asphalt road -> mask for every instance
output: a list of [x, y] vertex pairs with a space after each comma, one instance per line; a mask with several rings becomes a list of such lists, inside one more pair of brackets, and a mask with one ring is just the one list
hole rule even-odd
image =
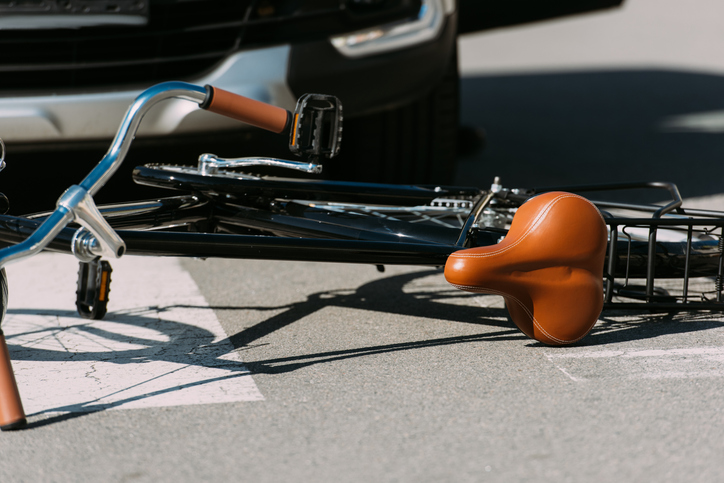
[[685, 3], [668, 0], [626, 0], [621, 9], [466, 37], [461, 40], [462, 99], [462, 123], [486, 133], [487, 150], [464, 157], [458, 167], [458, 182], [476, 184], [489, 183], [496, 174], [509, 186], [540, 186], [576, 183], [655, 180], [676, 182], [685, 198], [721, 193], [724, 165], [720, 162], [724, 139], [724, 64], [720, 55], [723, 36], [719, 2], [700, 0]]
[[[72, 318], [72, 275], [55, 282], [48, 258], [34, 265], [15, 265], [10, 275], [11, 305], [7, 330], [11, 347], [20, 352], [18, 376], [31, 409], [29, 430], [0, 434], [0, 482], [34, 481], [252, 481], [519, 482], [720, 481], [724, 475], [724, 414], [718, 401], [724, 387], [724, 319], [718, 314], [605, 312], [591, 334], [575, 347], [549, 348], [524, 337], [508, 320], [500, 297], [461, 293], [446, 284], [438, 270], [390, 266], [383, 274], [368, 266], [225, 260], [168, 260], [169, 265], [117, 263], [109, 317], [103, 325], [87, 325]], [[679, 2], [632, 0], [622, 10], [469, 37], [461, 42], [464, 123], [487, 133], [487, 149], [460, 159], [458, 177], [465, 184], [487, 183], [497, 174], [510, 186], [650, 178], [653, 170], [679, 182], [686, 197], [719, 194], [721, 139], [717, 111], [722, 109], [714, 40], [719, 19], [701, 2], [702, 12], [679, 12]], [[120, 370], [130, 381], [121, 389], [102, 387], [101, 396], [73, 381], [90, 378], [102, 385], [101, 370]], [[181, 383], [181, 392], [153, 385], [190, 367], [198, 378]], [[56, 302], [38, 282], [46, 278], [66, 302]], [[240, 378], [254, 383], [239, 395], [232, 392]], [[149, 292], [169, 288], [149, 303]], [[27, 309], [34, 305], [45, 307], [38, 315]], [[215, 391], [196, 391], [211, 384]], [[171, 354], [171, 344], [183, 349]]]

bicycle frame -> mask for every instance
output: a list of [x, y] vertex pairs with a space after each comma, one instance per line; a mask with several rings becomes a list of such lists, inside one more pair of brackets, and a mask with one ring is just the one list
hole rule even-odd
[[[129, 108], [106, 155], [88, 175], [61, 196], [53, 213], [24, 217], [0, 215], [0, 241], [9, 245], [0, 250], [0, 268], [46, 250], [72, 253], [82, 264], [97, 263], [100, 257], [117, 258], [126, 255], [243, 258], [371, 264], [381, 266], [392, 264], [444, 267], [449, 256], [463, 249], [496, 245], [506, 234], [506, 220], [531, 197], [549, 191], [585, 192], [630, 189], [664, 189], [672, 198], [662, 206], [594, 201], [607, 226], [608, 246], [604, 267], [603, 308], [662, 310], [724, 310], [724, 212], [684, 209], [677, 187], [670, 183], [635, 183], [520, 190], [503, 189], [496, 180], [491, 189], [431, 186], [409, 186], [227, 175], [223, 169], [251, 164], [283, 167], [315, 173], [324, 147], [308, 145], [315, 152], [306, 163], [265, 158], [224, 160], [211, 155], [202, 156], [198, 169], [180, 167], [161, 175], [153, 166], [137, 167], [133, 175], [137, 182], [162, 187], [183, 188], [193, 194], [155, 200], [96, 207], [93, 197], [117, 170], [124, 159], [144, 114], [161, 100], [176, 98], [198, 103], [200, 107], [278, 132], [288, 131], [291, 114], [277, 108], [259, 117], [237, 112], [235, 95], [180, 82], [159, 84], [141, 94]], [[0, 356], [0, 397], [0, 427], [13, 429], [23, 418], [7, 415], [3, 393], [17, 392], [7, 354]], [[682, 279], [681, 293], [673, 295], [656, 287], [656, 281], [663, 278]], [[711, 278], [712, 289], [690, 294], [691, 278]], [[683, 241], [661, 242], [664, 229], [686, 233]], [[440, 220], [451, 213], [460, 221], [454, 226]], [[16, 393], [8, 407], [22, 410]], [[431, 223], [418, 223], [404, 218], [412, 214]], [[632, 231], [644, 229], [645, 239], [637, 240]], [[628, 283], [635, 278], [646, 281], [642, 287]], [[294, 124], [291, 137], [294, 143], [298, 124]], [[342, 120], [331, 117], [331, 126]], [[6, 350], [3, 337], [0, 350]]]
[[[303, 186], [319, 198], [336, 201], [347, 196], [358, 201], [391, 202], [408, 205], [437, 199], [434, 194], [456, 195], [477, 193], [478, 203], [469, 205], [469, 213], [462, 228], [430, 226], [372, 216], [354, 220], [338, 219], [335, 213], [299, 205], [294, 215], [249, 208], [221, 199], [206, 199], [192, 195], [103, 207], [98, 211], [125, 243], [127, 255], [244, 258], [350, 263], [443, 266], [450, 254], [462, 248], [495, 244], [504, 231], [479, 225], [481, 214], [494, 200], [522, 202], [532, 194], [547, 190], [535, 189], [519, 195], [505, 189], [496, 193], [465, 188], [436, 191], [418, 187], [390, 186], [360, 183], [310, 182]], [[702, 210], [683, 210], [675, 185], [663, 183], [630, 184], [570, 187], [576, 191], [645, 188], [665, 189], [672, 193], [672, 200], [667, 207], [596, 202], [601, 209], [620, 208], [653, 213], [653, 217], [606, 217], [610, 239], [606, 265], [605, 308], [651, 309], [653, 305], [662, 309], [685, 309], [683, 303], [664, 300], [654, 293], [655, 280], [659, 278], [683, 279], [683, 302], [690, 308], [721, 310], [722, 247], [721, 236], [724, 219], [721, 213]], [[21, 243], [39, 229], [52, 215], [31, 219], [1, 215], [0, 220], [0, 239], [7, 243]], [[618, 280], [646, 279], [645, 291], [633, 298], [643, 298], [648, 304], [612, 301]], [[697, 301], [689, 299], [687, 288], [691, 277], [717, 276], [712, 300]], [[686, 231], [686, 241], [677, 252], [669, 244], [664, 252], [656, 241], [658, 230], [667, 227]], [[63, 227], [45, 247], [49, 250], [72, 253], [77, 230]], [[645, 242], [633, 240], [625, 230], [640, 226], [649, 231]], [[694, 232], [702, 230], [717, 237], [717, 242], [702, 243], [694, 241]], [[212, 233], [197, 231], [200, 224], [213, 225]], [[241, 234], [251, 229], [260, 230], [271, 235]], [[287, 193], [288, 185], [281, 181], [277, 188]], [[320, 194], [319, 185], [329, 187], [328, 194]], [[699, 266], [690, 263], [693, 255], [697, 258]], [[677, 217], [665, 217], [674, 210]]]
[[[158, 202], [107, 208], [101, 214], [91, 198], [112, 176], [123, 161], [145, 113], [160, 101], [172, 98], [187, 100], [208, 108], [213, 92], [209, 88], [178, 82], [169, 82], [152, 87], [141, 94], [129, 108], [107, 153], [85, 179], [62, 195], [55, 211], [41, 219], [27, 220], [4, 216], [1, 239], [14, 244], [0, 250], [0, 267], [33, 255], [44, 249], [71, 251], [84, 263], [100, 256], [115, 258], [124, 254], [277, 259], [382, 264], [444, 265], [447, 255], [462, 248], [495, 244], [502, 232], [481, 226], [481, 214], [495, 202], [522, 202], [542, 190], [529, 190], [523, 194], [497, 189], [489, 191], [472, 188], [422, 187], [275, 179], [228, 180], [211, 176], [204, 179], [198, 191], [225, 190], [230, 182], [252, 194], [273, 191], [288, 199], [297, 199], [403, 206], [426, 204], [438, 199], [467, 197], [476, 200], [460, 230], [444, 230], [387, 220], [383, 223], [341, 223], [329, 213], [310, 218], [308, 208], [302, 216], [293, 216], [240, 206], [215, 198], [173, 198]], [[691, 265], [691, 256], [698, 247], [692, 236], [697, 229], [719, 237], [718, 249], [704, 248], [717, 265], [715, 303], [705, 300], [700, 308], [718, 308], [722, 298], [722, 230], [724, 215], [716, 212], [682, 210], [680, 194], [674, 185], [661, 182], [617, 185], [564, 187], [569, 191], [584, 192], [608, 189], [656, 188], [668, 190], [672, 199], [664, 206], [650, 207], [617, 203], [596, 202], [602, 211], [613, 208], [652, 212], [651, 218], [607, 216], [610, 238], [606, 271], [606, 304], [612, 305], [616, 278], [646, 278], [645, 301], [669, 308], [681, 308], [681, 304], [657, 300], [653, 287], [657, 277], [684, 279], [683, 302], [691, 304], [687, 290], [690, 276], [714, 275]], [[686, 248], [677, 253], [667, 253], [663, 269], [656, 269], [657, 251], [657, 233], [661, 227], [675, 227], [687, 231]], [[210, 218], [213, 211], [216, 226], [222, 225], [227, 233], [206, 233], [153, 231], [168, 225], [197, 224]], [[214, 110], [277, 131], [283, 130], [284, 113], [273, 111], [273, 122], [238, 114], [224, 104]], [[229, 164], [205, 154], [199, 168], [201, 175]], [[626, 234], [632, 227], [643, 227], [649, 231], [647, 243], [634, 242]], [[136, 173], [145, 183], [165, 184], [140, 167]], [[281, 161], [292, 168], [313, 171], [319, 169], [309, 163]], [[265, 230], [275, 236], [242, 235], [243, 229]], [[193, 179], [181, 172], [175, 177], [194, 190]], [[234, 96], [222, 91], [216, 95], [222, 101]], [[73, 221], [83, 227], [77, 230], [66, 228]], [[627, 239], [619, 241], [619, 228]], [[625, 307], [640, 308], [638, 302]]]
[[0, 250], [0, 268], [12, 262], [34, 255], [47, 246], [60, 232], [66, 225], [73, 221], [79, 222], [93, 234], [95, 239], [87, 236], [78, 244], [87, 248], [86, 253], [80, 256], [84, 258], [101, 255], [120, 257], [124, 252], [123, 240], [116, 236], [96, 210], [92, 197], [113, 175], [123, 161], [145, 113], [157, 103], [170, 98], [180, 98], [202, 103], [207, 97], [206, 90], [194, 85], [182, 83], [166, 83], [151, 88], [142, 93], [129, 108], [107, 153], [99, 163], [80, 184], [72, 187], [62, 195], [58, 202], [56, 210], [25, 240], [17, 245]]

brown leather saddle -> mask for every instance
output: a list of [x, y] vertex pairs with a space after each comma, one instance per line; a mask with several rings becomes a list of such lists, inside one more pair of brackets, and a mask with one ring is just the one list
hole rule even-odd
[[497, 245], [463, 250], [453, 253], [445, 264], [445, 277], [448, 282], [465, 291], [503, 295], [511, 318], [521, 331], [530, 337], [549, 345], [571, 344], [581, 339], [592, 329], [603, 307], [603, 270], [607, 239], [607, 227], [598, 209], [589, 201], [577, 195], [563, 192], [551, 192], [534, 197], [521, 206], [515, 215], [507, 236]]

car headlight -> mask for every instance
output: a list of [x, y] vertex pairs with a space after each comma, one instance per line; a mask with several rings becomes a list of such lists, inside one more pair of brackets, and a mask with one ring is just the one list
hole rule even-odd
[[443, 28], [445, 16], [455, 10], [455, 0], [423, 0], [418, 16], [410, 21], [396, 22], [329, 38], [332, 44], [344, 56], [355, 58], [368, 56], [400, 49], [435, 39]]

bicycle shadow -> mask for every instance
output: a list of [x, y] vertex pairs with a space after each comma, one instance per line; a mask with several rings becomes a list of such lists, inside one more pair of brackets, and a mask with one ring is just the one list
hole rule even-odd
[[[340, 290], [324, 291], [307, 295], [303, 301], [279, 307], [244, 307], [253, 310], [278, 310], [282, 308], [287, 309], [231, 336], [230, 340], [235, 347], [241, 348], [284, 327], [326, 308], [337, 307], [362, 310], [444, 321], [509, 328], [514, 327], [511, 322], [499, 320], [508, 316], [505, 308], [483, 307], [476, 305], [463, 305], [446, 303], [454, 300], [479, 296], [465, 293], [451, 287], [442, 290], [419, 292], [406, 292], [405, 287], [412, 282], [429, 276], [441, 274], [439, 269], [412, 272], [381, 278], [364, 284], [353, 290]], [[214, 307], [218, 310], [235, 310], [237, 307]]]
[[119, 407], [129, 403], [181, 390], [205, 385], [213, 382], [226, 381], [239, 377], [249, 375], [248, 371], [244, 369], [243, 373], [216, 378], [202, 380], [180, 385], [175, 387], [153, 391], [140, 395], [124, 398], [111, 403], [97, 404], [95, 400], [91, 400], [86, 402], [56, 407], [28, 415], [29, 422], [25, 428], [30, 429], [49, 425], [85, 416], [91, 414]]
[[[202, 327], [157, 316], [155, 308], [147, 307], [126, 312], [109, 313], [106, 321], [94, 321], [80, 318], [75, 312], [58, 310], [8, 309], [6, 340], [18, 375], [38, 376], [38, 368], [44, 372], [38, 384], [53, 382], [52, 387], [46, 386], [47, 396], [65, 402], [48, 408], [42, 403], [35, 403], [40, 409], [29, 414], [32, 428], [77, 417], [81, 415], [115, 408], [175, 392], [249, 376], [249, 371], [240, 360], [224, 358], [234, 349], [228, 342], [224, 345], [222, 337]], [[120, 371], [112, 367], [149, 364], [151, 368], [141, 370], [129, 377], [125, 369]], [[43, 399], [42, 388], [21, 385], [20, 393]], [[69, 384], [68, 391], [74, 391], [73, 380], [79, 388], [75, 394], [58, 392], [58, 378]], [[200, 372], [188, 371], [194, 365], [210, 370]], [[87, 379], [96, 380], [96, 384], [89, 387]], [[33, 362], [45, 362], [51, 365], [39, 366]]]
[[[427, 269], [384, 277], [365, 283], [354, 289], [325, 291], [309, 294], [302, 301], [276, 306], [219, 306], [211, 307], [170, 305], [148, 308], [159, 313], [159, 317], [150, 317], [142, 313], [110, 314], [110, 322], [135, 328], [153, 327], [163, 338], [100, 329], [89, 322], [72, 326], [83, 335], [93, 339], [104, 339], [109, 343], [100, 350], [72, 353], [73, 360], [90, 363], [103, 360], [122, 365], [158, 361], [176, 362], [180, 364], [223, 367], [230, 373], [220, 378], [211, 378], [118, 399], [107, 404], [92, 400], [70, 405], [61, 405], [33, 415], [30, 427], [38, 427], [121, 406], [128, 403], [183, 389], [254, 374], [280, 375], [316, 365], [397, 352], [482, 342], [529, 341], [507, 317], [507, 310], [498, 303], [496, 307], [483, 307], [477, 302], [482, 298], [491, 301], [499, 296], [469, 294], [435, 284], [429, 289], [414, 291], [405, 290], [410, 284], [430, 276], [439, 276], [441, 271]], [[233, 350], [244, 350], [272, 342], [275, 333], [305, 318], [330, 307], [354, 309], [446, 322], [477, 325], [483, 329], [481, 333], [361, 346], [329, 351], [313, 352], [241, 362], [221, 359]], [[708, 314], [646, 314], [626, 312], [605, 312], [590, 334], [576, 346], [595, 346], [654, 338], [664, 335], [700, 331], [723, 327], [724, 323]], [[165, 319], [162, 314], [180, 307], [200, 310], [274, 312], [270, 317], [261, 317], [253, 325], [219, 340], [211, 332], [195, 326]], [[8, 340], [13, 359], [25, 361], [58, 360], [69, 356], [68, 352], [47, 349], [40, 344], [26, 346], [18, 343], [23, 337], [37, 335], [25, 332], [9, 335]], [[203, 347], [206, 359], [190, 358], [168, 350], [170, 344], [188, 355]], [[110, 360], [108, 348], [115, 342], [141, 346], [141, 348], [114, 351]], [[43, 340], [57, 338], [59, 333], [45, 330]], [[45, 312], [59, 317], [72, 315], [68, 311]], [[526, 347], [534, 348], [547, 347], [532, 340]], [[10, 309], [9, 315], [26, 313], [31, 311]], [[68, 330], [61, 327], [55, 331]]]
[[705, 311], [698, 311], [666, 312], [656, 313], [636, 311], [619, 311], [611, 310], [603, 313], [596, 325], [589, 335], [581, 341], [578, 345], [593, 346], [606, 345], [657, 338], [657, 337], [698, 332], [724, 327], [724, 322], [721, 312]]
[[[15, 316], [30, 316], [51, 317], [59, 319], [76, 319], [76, 323], [55, 325], [24, 323], [29, 330], [6, 332], [6, 340], [14, 361], [61, 361], [67, 359], [70, 353], [74, 361], [92, 361], [107, 360], [120, 365], [153, 361], [179, 362], [178, 353], [192, 353], [197, 347], [209, 347], [216, 337], [213, 333], [200, 327], [166, 319], [137, 314], [109, 313], [105, 321], [108, 325], [112, 324], [115, 330], [100, 324], [96, 321], [83, 319], [74, 311], [56, 310], [8, 309], [6, 325], [13, 325]], [[80, 347], [76, 349], [67, 346], [64, 336], [69, 336], [80, 341]], [[171, 353], [163, 349], [171, 344], [178, 350]], [[143, 312], [152, 312], [160, 309], [150, 306]], [[146, 329], [139, 333], [138, 328]]]
[[[245, 361], [252, 374], [281, 374], [313, 365], [376, 354], [482, 341], [495, 342], [529, 339], [517, 329], [497, 295], [469, 294], [450, 287], [440, 290], [422, 293], [406, 292], [405, 287], [412, 282], [433, 275], [440, 274], [440, 270], [423, 270], [379, 279], [362, 285], [353, 291], [328, 291], [311, 294], [303, 301], [283, 306], [286, 310], [263, 320], [230, 336], [229, 341], [240, 350], [251, 348], [256, 343], [278, 331], [317, 312], [330, 307], [340, 307], [466, 324], [476, 324], [482, 327], [497, 327], [502, 330], [455, 337], [422, 340], [396, 344], [386, 344], [268, 359]], [[723, 327], [724, 323], [719, 316], [708, 312], [652, 313], [633, 311], [608, 310], [602, 313], [590, 334], [574, 345], [579, 346], [603, 345], [650, 339], [666, 335], [697, 332]], [[248, 307], [213, 307], [217, 310], [246, 310], [275, 311], [283, 307]], [[490, 301], [488, 305], [495, 304], [502, 307], [484, 307], [473, 301], [482, 299]], [[547, 347], [533, 340], [529, 347]], [[466, 300], [467, 303], [449, 304], [453, 300]]]
[[[34, 361], [61, 362], [70, 360], [91, 366], [98, 361], [110, 362], [114, 365], [142, 364], [148, 362], [171, 362], [187, 367], [191, 365], [221, 367], [229, 373], [224, 377], [201, 380], [173, 387], [117, 398], [109, 403], [104, 400], [134, 388], [129, 386], [93, 399], [56, 406], [32, 414], [31, 428], [75, 418], [79, 415], [120, 407], [126, 404], [183, 389], [262, 372], [288, 372], [308, 365], [386, 352], [399, 351], [507, 337], [521, 337], [510, 325], [489, 317], [500, 317], [505, 310], [499, 308], [481, 312], [472, 307], [463, 307], [457, 311], [451, 311], [437, 302], [451, 298], [456, 292], [404, 294], [404, 286], [418, 278], [439, 272], [430, 270], [381, 279], [350, 291], [329, 291], [312, 294], [300, 302], [286, 305], [258, 307], [212, 307], [175, 305], [139, 308], [119, 313], [110, 312], [103, 322], [80, 319], [74, 311], [61, 310], [9, 309], [7, 340], [14, 361], [22, 362]], [[506, 328], [496, 333], [473, 336], [432, 339], [349, 349], [328, 354], [308, 354], [290, 357], [288, 361], [271, 361], [265, 366], [278, 366], [271, 368], [256, 364], [256, 370], [250, 370], [243, 362], [224, 359], [236, 347], [244, 347], [326, 307], [368, 308], [368, 300], [379, 299], [386, 301], [375, 306], [377, 310], [437, 319], [501, 326]], [[202, 310], [252, 310], [260, 312], [272, 311], [276, 314], [264, 319], [247, 330], [222, 339], [213, 333], [200, 327], [172, 320], [165, 316], [180, 307]], [[58, 323], [50, 325], [37, 321], [18, 330], [14, 319], [23, 316], [57, 319]], [[204, 358], [188, 357], [203, 351]], [[408, 299], [407, 303], [396, 303], [396, 299]], [[400, 297], [389, 297], [396, 289]], [[138, 385], [150, 382], [144, 379]]]

